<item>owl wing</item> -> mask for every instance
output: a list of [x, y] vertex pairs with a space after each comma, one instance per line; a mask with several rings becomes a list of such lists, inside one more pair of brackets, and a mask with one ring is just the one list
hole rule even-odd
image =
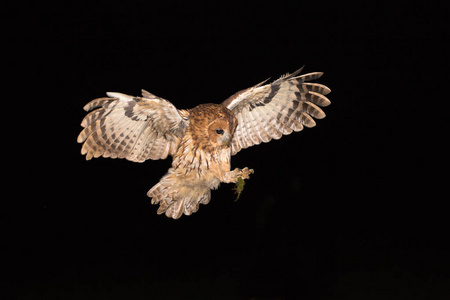
[[142, 162], [148, 159], [162, 159], [174, 154], [189, 122], [189, 113], [185, 110], [178, 110], [168, 101], [143, 90], [142, 97], [135, 97], [119, 93], [107, 92], [108, 97], [95, 99], [87, 104], [83, 109], [87, 111], [98, 108], [86, 115], [81, 124], [83, 128], [76, 141], [83, 144], [81, 153], [86, 155], [87, 160], [101, 156], [115, 158], [124, 158], [136, 162]]
[[232, 111], [235, 115], [238, 121], [236, 129], [231, 142], [231, 154], [234, 155], [242, 149], [265, 142], [266, 143], [273, 139], [279, 139], [282, 135], [286, 135], [290, 134], [294, 131], [301, 131], [305, 125], [307, 127], [312, 127], [316, 124], [313, 118], [320, 119], [324, 118], [325, 114], [320, 107], [325, 107], [331, 103], [325, 96], [332, 90], [322, 84], [306, 82], [322, 77], [323, 72], [316, 72], [295, 76], [301, 72], [302, 68], [293, 73], [285, 75], [270, 84], [263, 85], [265, 81], [250, 88], [241, 91], [235, 94], [223, 102], [222, 104]]

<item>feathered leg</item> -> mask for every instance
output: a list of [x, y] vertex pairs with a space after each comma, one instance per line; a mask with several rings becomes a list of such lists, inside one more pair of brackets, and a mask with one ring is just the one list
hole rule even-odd
[[160, 206], [157, 212], [159, 214], [165, 213], [166, 216], [170, 218], [176, 219], [180, 218], [182, 214], [189, 215], [198, 211], [199, 207], [199, 204], [205, 204], [209, 203], [211, 196], [210, 188], [203, 186], [193, 186], [187, 185], [182, 179], [176, 178], [175, 174], [169, 172], [153, 187], [149, 191], [147, 195], [152, 198], [152, 204], [159, 204]]

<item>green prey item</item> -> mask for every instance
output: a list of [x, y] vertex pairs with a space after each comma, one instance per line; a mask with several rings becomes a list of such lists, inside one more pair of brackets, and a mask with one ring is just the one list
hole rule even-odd
[[241, 178], [243, 177], [238, 177], [238, 179], [236, 183], [234, 188], [233, 189], [237, 195], [237, 196], [234, 201], [236, 202], [239, 198], [241, 194], [244, 189], [245, 183], [244, 179]]

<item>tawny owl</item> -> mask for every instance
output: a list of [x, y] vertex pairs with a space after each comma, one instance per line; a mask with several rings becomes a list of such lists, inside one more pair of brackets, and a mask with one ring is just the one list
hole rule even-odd
[[156, 185], [151, 188], [147, 194], [152, 199], [152, 204], [159, 204], [158, 214], [165, 213], [167, 217], [178, 219], [182, 214], [189, 215], [199, 210], [199, 204], [206, 204], [210, 201], [212, 189], [217, 189], [220, 183], [235, 183], [239, 178], [248, 179], [253, 170], [247, 168], [230, 170], [230, 158], [242, 149], [265, 142], [302, 130], [304, 126], [312, 128], [316, 124], [313, 118], [322, 119], [326, 114], [319, 108], [329, 105], [330, 101], [325, 97], [331, 90], [322, 84], [307, 82], [323, 76], [320, 71], [297, 76], [301, 72], [301, 68], [292, 74], [288, 74], [269, 84], [264, 84], [267, 80], [235, 94], [220, 104], [202, 104], [188, 110], [179, 110], [168, 101], [143, 90], [142, 97], [135, 97], [119, 93], [108, 92], [108, 97], [92, 100], [83, 108], [87, 111], [98, 108], [86, 115], [81, 124], [84, 128], [76, 141], [83, 144], [81, 152], [89, 160], [93, 157], [125, 158], [135, 162], [142, 162], [148, 159], [164, 159], [169, 155], [173, 156], [172, 166]]

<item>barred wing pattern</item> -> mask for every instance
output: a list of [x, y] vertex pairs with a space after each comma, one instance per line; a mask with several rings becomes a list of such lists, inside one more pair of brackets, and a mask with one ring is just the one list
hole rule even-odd
[[324, 96], [331, 92], [329, 88], [321, 84], [306, 82], [320, 78], [324, 74], [321, 72], [315, 72], [306, 74], [299, 76], [294, 76], [301, 72], [302, 68], [293, 73], [285, 75], [270, 84], [262, 85], [265, 81], [250, 88], [239, 92], [227, 99], [222, 104], [233, 112], [238, 120], [238, 124], [231, 143], [231, 154], [234, 155], [242, 149], [265, 142], [266, 143], [273, 139], [279, 139], [282, 135], [286, 135], [290, 134], [294, 131], [301, 131], [304, 126], [309, 127], [313, 127], [317, 124], [313, 118], [320, 119], [324, 118], [325, 114], [320, 107], [328, 106], [331, 102]]
[[81, 124], [84, 128], [78, 137], [77, 141], [83, 144], [81, 153], [86, 155], [87, 160], [101, 156], [115, 158], [124, 158], [136, 162], [142, 162], [148, 159], [163, 159], [170, 155], [174, 155], [189, 123], [187, 110], [178, 110], [168, 101], [143, 90], [142, 97], [135, 97], [119, 93], [107, 92], [108, 97], [95, 99], [87, 104], [83, 109], [87, 111], [98, 108], [86, 115]]

